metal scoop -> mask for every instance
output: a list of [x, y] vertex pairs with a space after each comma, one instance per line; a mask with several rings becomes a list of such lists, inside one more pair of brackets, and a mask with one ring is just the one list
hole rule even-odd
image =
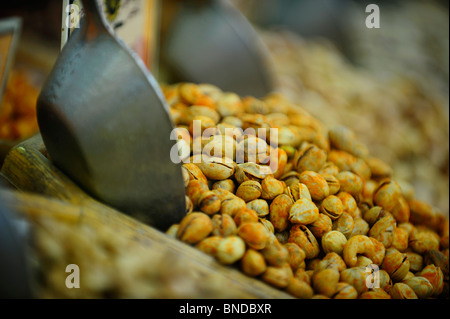
[[243, 96], [248, 95], [262, 97], [270, 93], [274, 87], [273, 80], [266, 64], [266, 50], [263, 43], [247, 19], [229, 2], [216, 0], [176, 1], [177, 9], [169, 24], [166, 38], [163, 42], [161, 59], [177, 83], [182, 81], [213, 84], [226, 91], [234, 92]]
[[135, 217], [144, 222], [162, 230], [179, 221], [185, 213], [185, 196], [181, 168], [170, 160], [170, 150], [175, 144], [169, 138], [173, 127], [168, 114], [168, 108], [158, 84], [140, 59], [133, 53], [112, 33], [104, 20], [97, 1], [83, 1], [85, 13], [80, 29], [76, 30], [62, 51], [40, 94], [37, 104], [38, 122], [43, 139], [50, 156], [57, 166], [89, 193], [101, 201]]

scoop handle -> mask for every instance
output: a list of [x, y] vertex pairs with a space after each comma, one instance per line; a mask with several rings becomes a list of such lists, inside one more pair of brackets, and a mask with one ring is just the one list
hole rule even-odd
[[87, 28], [88, 34], [95, 34], [98, 32], [108, 32], [108, 28], [105, 20], [102, 14], [102, 10], [97, 0], [81, 0], [84, 10], [84, 22], [82, 28]]

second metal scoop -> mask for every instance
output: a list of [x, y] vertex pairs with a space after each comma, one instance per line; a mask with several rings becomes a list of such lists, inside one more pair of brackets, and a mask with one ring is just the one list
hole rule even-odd
[[96, 1], [83, 1], [85, 13], [81, 28], [75, 31], [61, 53], [39, 96], [37, 107], [38, 122], [45, 145], [52, 159], [57, 166], [89, 193], [101, 201], [162, 230], [179, 221], [185, 213], [184, 186], [180, 166], [170, 162], [170, 150], [175, 144], [169, 139], [172, 127], [164, 97], [157, 83], [141, 61], [119, 40], [108, 29]]

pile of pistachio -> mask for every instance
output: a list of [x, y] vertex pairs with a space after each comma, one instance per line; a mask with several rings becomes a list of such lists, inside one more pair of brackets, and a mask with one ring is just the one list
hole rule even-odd
[[[177, 125], [180, 149], [185, 145], [190, 152], [180, 152], [183, 162], [182, 168], [186, 189], [186, 216], [177, 224], [171, 226], [166, 233], [210, 255], [223, 264], [238, 268], [246, 275], [257, 278], [298, 298], [370, 299], [381, 298], [395, 299], [448, 297], [448, 247], [449, 221], [438, 209], [427, 203], [416, 199], [412, 187], [405, 183], [400, 186], [393, 178], [393, 169], [380, 159], [371, 156], [367, 147], [361, 143], [351, 129], [344, 126], [336, 126], [328, 130], [314, 117], [279, 94], [274, 93], [262, 99], [239, 96], [206, 84], [183, 83], [163, 87], [172, 120]], [[210, 129], [213, 133], [209, 138], [192, 136], [195, 121], [201, 121], [201, 130]], [[250, 128], [264, 130], [268, 139], [241, 134]], [[236, 163], [236, 158], [223, 158], [224, 154], [235, 156], [244, 147], [245, 161]], [[257, 145], [257, 161], [251, 162], [248, 145]], [[196, 143], [215, 153], [201, 154], [192, 146]], [[271, 128], [278, 128], [278, 134], [272, 134]], [[231, 136], [227, 128], [235, 132]]]

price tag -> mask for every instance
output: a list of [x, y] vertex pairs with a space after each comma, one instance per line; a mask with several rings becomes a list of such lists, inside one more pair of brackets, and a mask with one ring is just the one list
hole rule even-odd
[[[97, 0], [102, 8], [103, 13], [111, 28], [120, 39], [131, 49], [136, 52], [150, 70], [154, 73], [157, 71], [158, 46], [157, 44], [159, 33], [159, 15], [160, 5], [159, 0]], [[75, 29], [80, 27], [81, 19], [84, 13], [80, 0], [63, 0], [62, 29], [62, 33], [61, 50], [69, 39], [72, 33]]]
[[17, 48], [18, 41], [20, 36], [21, 26], [21, 18], [11, 18], [0, 20], [0, 103], [3, 98], [3, 94], [8, 80], [9, 72], [11, 68], [15, 55]]

